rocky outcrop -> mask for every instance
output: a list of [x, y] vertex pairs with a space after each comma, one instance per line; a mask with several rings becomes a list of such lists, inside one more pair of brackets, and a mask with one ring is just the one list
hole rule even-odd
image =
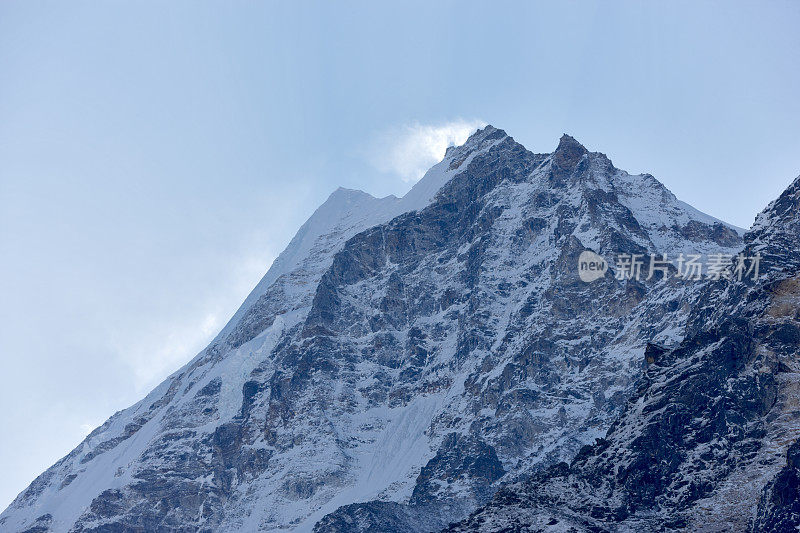
[[673, 351], [657, 347], [648, 350], [647, 369], [621, 416], [602, 439], [582, 450], [569, 464], [558, 464], [530, 481], [503, 488], [488, 505], [448, 531], [543, 531], [548, 524], [580, 531], [794, 531], [799, 527], [797, 461], [800, 418], [797, 402], [800, 392], [800, 231], [800, 177], [758, 217], [752, 231], [745, 236], [745, 255], [762, 257], [760, 279], [723, 279], [708, 283], [688, 319], [685, 339]]

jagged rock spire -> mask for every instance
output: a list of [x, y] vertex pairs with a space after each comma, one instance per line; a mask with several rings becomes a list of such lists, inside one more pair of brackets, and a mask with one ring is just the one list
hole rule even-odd
[[559, 144], [553, 155], [553, 160], [556, 165], [562, 169], [567, 170], [573, 169], [581, 159], [588, 151], [582, 144], [569, 135], [565, 134], [560, 138]]

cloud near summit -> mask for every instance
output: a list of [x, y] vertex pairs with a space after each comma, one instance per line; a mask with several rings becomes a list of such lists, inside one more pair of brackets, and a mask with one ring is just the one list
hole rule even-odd
[[460, 119], [440, 124], [421, 124], [416, 122], [384, 131], [378, 135], [369, 152], [369, 160], [379, 171], [396, 174], [405, 182], [413, 183], [419, 180], [430, 167], [443, 159], [447, 146], [463, 144], [471, 133], [487, 124], [481, 120], [465, 120]]

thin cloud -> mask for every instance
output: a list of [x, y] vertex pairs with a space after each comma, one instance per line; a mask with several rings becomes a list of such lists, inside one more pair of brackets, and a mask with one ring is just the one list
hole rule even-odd
[[224, 279], [211, 287], [207, 287], [203, 296], [195, 303], [196, 307], [190, 308], [177, 304], [162, 312], [157, 319], [137, 317], [130, 318], [125, 329], [116, 328], [112, 329], [110, 342], [112, 351], [116, 352], [121, 361], [130, 368], [133, 388], [137, 396], [148, 392], [166, 377], [186, 363], [209, 344], [264, 274], [276, 255], [268, 250], [258, 249], [252, 253], [244, 253], [232, 259]]
[[370, 151], [370, 161], [379, 171], [396, 174], [404, 181], [412, 183], [418, 181], [431, 166], [442, 160], [448, 146], [463, 144], [472, 132], [486, 125], [485, 121], [477, 120], [466, 121], [461, 119], [441, 124], [425, 124], [415, 123], [390, 130], [378, 136], [377, 144]]
[[174, 316], [164, 324], [142, 324], [135, 338], [130, 338], [129, 332], [117, 332], [122, 337], [128, 337], [124, 340], [117, 340], [116, 347], [124, 361], [131, 367], [134, 387], [138, 395], [147, 392], [165, 377], [185, 363], [202, 350], [211, 340], [220, 327], [220, 320], [218, 315], [212, 312], [199, 316], [195, 316], [182, 320]]

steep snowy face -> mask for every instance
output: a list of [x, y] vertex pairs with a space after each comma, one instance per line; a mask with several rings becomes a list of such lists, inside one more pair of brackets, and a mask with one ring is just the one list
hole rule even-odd
[[[444, 161], [433, 166], [404, 198], [391, 197], [377, 199], [363, 192], [340, 188], [311, 216], [214, 341], [190, 363], [167, 379], [139, 403], [115, 415], [93, 433], [78, 447], [35, 480], [0, 517], [0, 526], [16, 532], [34, 526], [59, 531], [69, 530], [97, 495], [110, 488], [131, 484], [134, 470], [143, 466], [145, 448], [157, 448], [156, 440], [181, 428], [201, 427], [204, 434], [236, 416], [246, 393], [244, 385], [250, 372], [267, 358], [287, 324], [301, 321], [308, 312], [319, 278], [348, 239], [359, 232], [408, 210], [424, 208], [438, 189], [459, 171], [451, 160], [468, 161], [497, 142], [498, 129], [488, 128], [475, 134], [462, 146], [449, 148]], [[207, 480], [199, 485], [209, 489], [205, 501], [215, 500], [217, 490]], [[195, 468], [200, 464], [194, 459], [178, 469]], [[197, 520], [187, 518], [183, 525], [190, 529]], [[170, 487], [180, 492], [184, 488], [178, 483]]]
[[503, 488], [486, 507], [450, 531], [538, 531], [547, 526], [573, 531], [755, 531], [761, 532], [796, 531], [800, 524], [800, 379], [800, 177], [758, 217], [753, 229], [745, 235], [745, 255], [761, 254], [761, 277], [757, 280], [723, 279], [708, 283], [689, 317], [685, 339], [674, 351], [651, 345], [647, 354], [647, 369], [620, 419], [613, 424], [606, 437], [585, 448], [569, 465], [563, 463], [537, 475], [533, 480]]
[[499, 140], [499, 130], [489, 127], [471, 136], [463, 146], [449, 148], [443, 161], [431, 168], [402, 199], [393, 196], [377, 199], [362, 191], [338, 188], [301, 228], [284, 251], [278, 257], [267, 273], [209, 348], [214, 354], [223, 354], [249, 340], [266, 328], [275, 317], [290, 310], [307, 309], [321, 275], [330, 264], [335, 253], [339, 251], [348, 239], [363, 230], [389, 220], [402, 213], [423, 208], [428, 205], [437, 191], [459, 171], [454, 161], [464, 162], [487, 150]]
[[[616, 254], [736, 253], [742, 244], [737, 230], [683, 204], [649, 175], [631, 176], [566, 135], [552, 154], [532, 154], [499, 129], [487, 127], [447, 153], [404, 198], [375, 199], [358, 191], [337, 191], [309, 220], [213, 344], [136, 405], [114, 416], [75, 450], [37, 479], [0, 517], [0, 526], [13, 532], [36, 526], [42, 531], [103, 531], [128, 528], [231, 531], [362, 530], [376, 524], [394, 531], [435, 529], [461, 517], [491, 497], [500, 483], [524, 479], [551, 464], [572, 457], [581, 446], [602, 435], [623, 406], [641, 369], [646, 342], [677, 346], [690, 308], [699, 296], [698, 284], [659, 274], [642, 281], [616, 279]], [[600, 279], [587, 284], [578, 277], [578, 256], [590, 249], [613, 265]]]

